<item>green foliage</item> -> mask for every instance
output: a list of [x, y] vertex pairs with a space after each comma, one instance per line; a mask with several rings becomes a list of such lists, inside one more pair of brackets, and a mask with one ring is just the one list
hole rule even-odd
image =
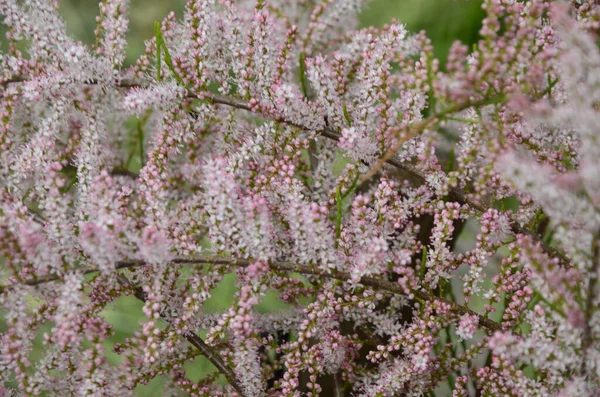
[[172, 73], [175, 78], [180, 85], [184, 85], [184, 81], [175, 69], [167, 46], [162, 35], [160, 22], [155, 22], [155, 34], [157, 46], [157, 63], [156, 67], [157, 71], [157, 78], [159, 81], [162, 80], [161, 69], [161, 54], [165, 55], [164, 56], [164, 60], [169, 69]]
[[301, 86], [304, 97], [308, 98], [308, 84], [306, 76], [305, 56], [304, 52], [301, 52], [299, 58], [299, 69]]
[[444, 0], [373, 0], [367, 6], [361, 16], [361, 21], [364, 26], [374, 25], [379, 26], [390, 23], [394, 18], [405, 24], [409, 32], [418, 32], [422, 30], [426, 31], [434, 46], [434, 55], [444, 64], [449, 49], [454, 41], [459, 40], [465, 44], [470, 45], [477, 41], [479, 31], [484, 13], [481, 7], [482, 0], [458, 0], [454, 1]]

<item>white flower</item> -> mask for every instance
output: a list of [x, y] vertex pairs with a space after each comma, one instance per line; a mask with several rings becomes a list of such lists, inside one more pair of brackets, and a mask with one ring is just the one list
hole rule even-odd
[[85, 49], [82, 45], [78, 44], [75, 44], [70, 47], [65, 53], [65, 58], [67, 62], [75, 64], [80, 62], [79, 61], [81, 60], [85, 53]]

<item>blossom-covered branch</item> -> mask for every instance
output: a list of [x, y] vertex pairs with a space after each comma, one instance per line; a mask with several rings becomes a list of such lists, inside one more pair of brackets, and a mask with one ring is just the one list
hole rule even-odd
[[[359, 280], [360, 284], [396, 294], [404, 295], [426, 301], [438, 301], [446, 305], [451, 306], [451, 310], [458, 315], [468, 314], [472, 316], [476, 316], [480, 325], [490, 331], [496, 331], [501, 329], [501, 325], [492, 320], [478, 314], [467, 308], [448, 301], [421, 290], [408, 292], [398, 285], [389, 281], [370, 277], [364, 277]], [[328, 272], [311, 266], [298, 264], [287, 262], [271, 262], [268, 267], [275, 271], [279, 271], [318, 276], [321, 278], [330, 278], [346, 282], [352, 280], [352, 276], [349, 272], [334, 271]], [[253, 265], [253, 261], [245, 260], [222, 258], [201, 257], [197, 258], [176, 258], [172, 260], [172, 264], [208, 264], [247, 268]], [[25, 280], [21, 284], [28, 286], [35, 286], [46, 283], [61, 280], [59, 276], [53, 275], [46, 277], [37, 279]], [[128, 269], [143, 266], [148, 266], [148, 264], [142, 261], [130, 261], [128, 262], [118, 262], [115, 266], [115, 270]], [[92, 268], [79, 271], [83, 274], [88, 274], [100, 271], [101, 270]], [[10, 286], [0, 286], [0, 294], [4, 293], [16, 287]]]
[[[402, 170], [425, 182], [427, 177], [422, 172], [412, 165], [395, 159], [396, 154], [402, 145], [398, 143], [396, 147], [389, 149], [366, 174], [361, 176], [359, 183], [364, 183], [377, 174], [377, 173], [385, 163]], [[433, 123], [441, 120], [445, 117], [474, 107], [476, 108], [495, 103], [502, 102], [503, 97], [473, 102], [469, 101], [430, 116], [426, 119], [412, 126], [409, 136], [415, 136], [420, 134]], [[530, 235], [541, 243], [545, 251], [551, 256], [560, 260], [561, 266], [566, 267], [570, 266], [570, 261], [562, 252], [540, 240], [536, 234], [513, 220], [510, 226], [514, 234], [521, 234]], [[252, 112], [251, 105], [239, 99], [209, 92], [203, 93], [201, 99], [235, 108]], [[468, 198], [468, 194], [462, 189], [455, 187], [449, 187], [449, 193], [453, 199], [466, 205], [481, 213], [485, 213], [489, 208]], [[327, 138], [339, 141], [341, 137], [340, 132], [326, 126], [320, 133]], [[144, 88], [140, 85], [132, 82], [118, 82], [116, 86], [122, 88]], [[299, 128], [306, 129], [306, 127], [284, 119], [275, 119], [275, 121]], [[13, 83], [21, 83], [25, 81], [15, 77], [0, 83], [6, 85]], [[194, 94], [188, 92], [187, 97], [193, 99], [200, 99]], [[98, 81], [89, 81], [85, 84], [98, 85]], [[131, 174], [117, 169], [114, 173]], [[540, 97], [548, 94], [544, 91]]]

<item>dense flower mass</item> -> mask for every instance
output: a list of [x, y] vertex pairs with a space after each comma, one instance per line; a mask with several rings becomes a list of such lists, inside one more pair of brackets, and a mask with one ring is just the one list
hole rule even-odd
[[[146, 43], [146, 51], [131, 68], [125, 65], [128, 0], [101, 0], [94, 47], [72, 40], [53, 0], [0, 0], [0, 19], [7, 29], [8, 51], [0, 54], [0, 377], [0, 392], [26, 395], [127, 396], [157, 377], [163, 378], [164, 395], [177, 396], [596, 396], [600, 395], [600, 50], [600, 7], [594, 0], [485, 0], [479, 40], [472, 48], [455, 42], [444, 65], [436, 58], [426, 32], [409, 32], [401, 23], [359, 29], [356, 17], [363, 0], [188, 0], [182, 20], [169, 13]], [[122, 336], [111, 353], [106, 346], [117, 334], [107, 314], [125, 295], [142, 301], [145, 320]], [[236, 277], [232, 306], [220, 312], [206, 310], [206, 304], [231, 274]], [[185, 365], [201, 358], [210, 363], [213, 372], [199, 378]], [[257, 307], [270, 295], [285, 308], [267, 313]], [[36, 337], [45, 347], [34, 350]]]

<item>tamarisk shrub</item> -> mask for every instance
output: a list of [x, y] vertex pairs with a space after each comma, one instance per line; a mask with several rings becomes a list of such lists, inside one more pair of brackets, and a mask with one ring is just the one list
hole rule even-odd
[[[485, 0], [479, 41], [472, 49], [456, 42], [441, 66], [425, 33], [409, 33], [401, 23], [358, 29], [356, 19], [362, 0], [189, 0], [182, 18], [169, 13], [146, 43], [146, 52], [130, 67], [125, 66], [128, 0], [101, 0], [93, 47], [71, 40], [52, 0], [0, 0], [0, 11], [10, 49], [0, 56], [0, 303], [5, 323], [0, 340], [0, 380], [23, 395], [126, 396], [159, 375], [164, 381], [164, 395], [219, 396], [363, 395], [368, 396], [597, 396], [600, 392], [600, 301], [597, 282], [600, 260], [600, 53], [597, 46], [600, 10], [595, 1]], [[141, 300], [146, 319], [113, 349], [122, 359], [108, 360], [106, 345], [116, 335], [105, 311], [126, 294]], [[208, 312], [204, 306], [226, 274], [236, 274], [234, 303], [224, 312]], [[202, 357], [212, 363], [213, 372], [199, 379], [183, 366]], [[275, 291], [285, 310], [263, 313], [255, 307]], [[44, 351], [33, 351], [35, 337], [43, 338]]]

